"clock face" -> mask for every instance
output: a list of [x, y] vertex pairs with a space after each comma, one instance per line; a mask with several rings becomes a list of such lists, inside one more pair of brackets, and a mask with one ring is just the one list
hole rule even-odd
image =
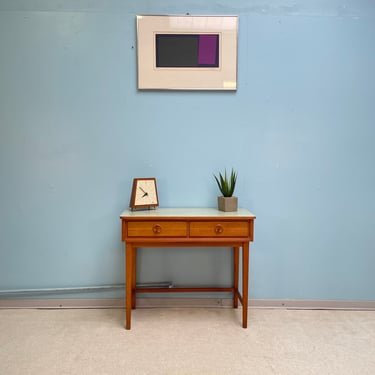
[[133, 188], [131, 200], [130, 207], [134, 208], [141, 207], [149, 207], [158, 205], [158, 199], [156, 185], [156, 178], [138, 178], [133, 180]]

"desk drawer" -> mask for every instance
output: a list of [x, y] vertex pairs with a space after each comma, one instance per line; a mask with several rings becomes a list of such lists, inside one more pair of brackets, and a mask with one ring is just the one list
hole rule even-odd
[[222, 222], [218, 221], [212, 222], [206, 222], [199, 221], [195, 222], [190, 222], [190, 236], [193, 237], [248, 237], [250, 233], [249, 223], [247, 221], [229, 222]]
[[187, 237], [187, 222], [180, 222], [176, 221], [172, 222], [166, 221], [144, 221], [136, 222], [130, 221], [132, 222], [128, 222], [127, 231], [128, 237]]

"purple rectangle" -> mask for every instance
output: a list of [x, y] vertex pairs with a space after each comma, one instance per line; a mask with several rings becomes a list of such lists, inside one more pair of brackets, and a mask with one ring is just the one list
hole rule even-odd
[[217, 60], [218, 35], [201, 34], [199, 36], [198, 59], [198, 65], [212, 65], [217, 66], [218, 61]]

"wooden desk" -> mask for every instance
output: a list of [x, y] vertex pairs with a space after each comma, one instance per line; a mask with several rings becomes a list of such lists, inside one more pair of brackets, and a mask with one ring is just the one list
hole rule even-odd
[[[233, 307], [238, 308], [238, 299], [243, 306], [242, 315], [242, 327], [247, 328], [249, 257], [250, 243], [253, 239], [254, 222], [255, 216], [244, 208], [234, 212], [223, 212], [213, 208], [159, 208], [154, 210], [136, 211], [125, 210], [120, 216], [122, 223], [122, 239], [126, 244], [126, 329], [131, 329], [131, 310], [136, 308], [136, 293], [185, 292], [233, 292]], [[144, 247], [207, 247], [232, 247], [234, 263], [233, 272], [233, 285], [227, 288], [148, 288], [136, 289], [136, 260], [137, 248]], [[238, 282], [239, 278], [239, 253], [242, 247], [242, 295], [240, 294]]]

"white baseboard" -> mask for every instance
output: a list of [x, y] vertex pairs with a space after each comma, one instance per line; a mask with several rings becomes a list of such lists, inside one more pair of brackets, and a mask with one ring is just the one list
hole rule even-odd
[[0, 299], [0, 309], [16, 309], [20, 308], [41, 309], [68, 309], [93, 308], [97, 309], [104, 308], [124, 308], [125, 304], [124, 299], [77, 299], [57, 299], [53, 298], [49, 299], [38, 299]]
[[[48, 309], [101, 308], [125, 308], [125, 303], [124, 299], [105, 299], [100, 299], [0, 299], [0, 309], [28, 309]], [[344, 310], [375, 310], [375, 301], [366, 301], [360, 300], [356, 301], [342, 300], [298, 300], [287, 299], [283, 300], [269, 299], [251, 299], [249, 302], [249, 308], [269, 308], [292, 309], [321, 309]], [[137, 308], [161, 308], [194, 307], [213, 307], [230, 308], [232, 305], [232, 299], [228, 298], [137, 298]]]
[[278, 300], [268, 299], [256, 299], [254, 300], [249, 300], [249, 307], [260, 308], [270, 308], [293, 309], [324, 309], [341, 310], [339, 309], [348, 310], [375, 310], [375, 301], [357, 300], [313, 300], [291, 299]]

